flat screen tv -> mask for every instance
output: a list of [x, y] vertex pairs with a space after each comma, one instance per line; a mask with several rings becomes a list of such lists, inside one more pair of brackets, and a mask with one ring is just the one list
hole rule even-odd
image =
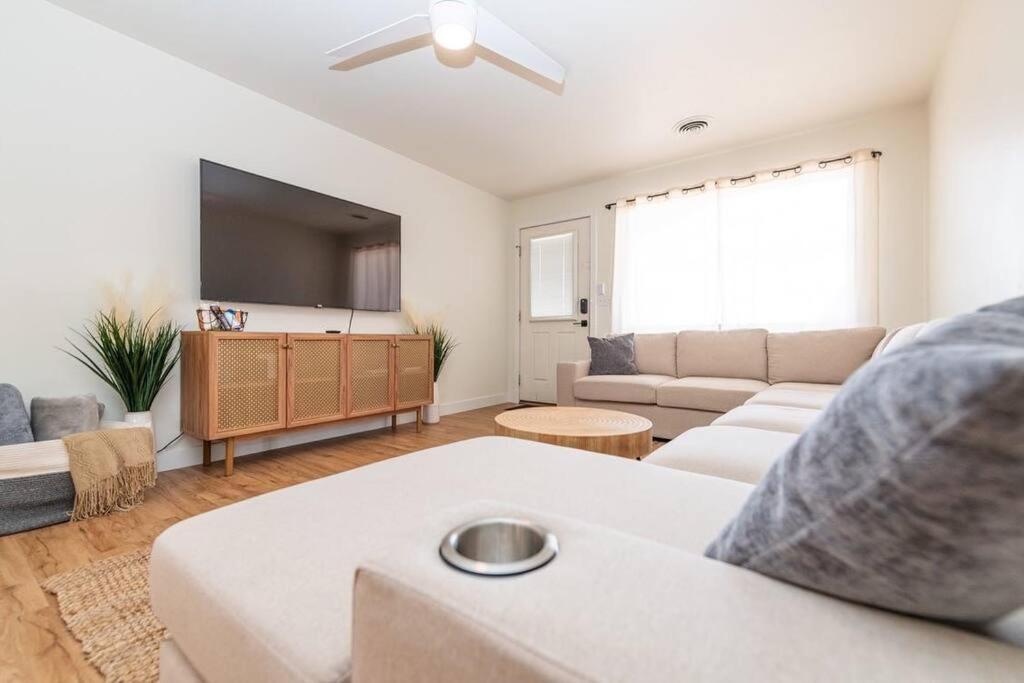
[[400, 311], [400, 264], [401, 220], [399, 216], [201, 159], [200, 165], [201, 185], [201, 298], [205, 301], [276, 304], [381, 311]]

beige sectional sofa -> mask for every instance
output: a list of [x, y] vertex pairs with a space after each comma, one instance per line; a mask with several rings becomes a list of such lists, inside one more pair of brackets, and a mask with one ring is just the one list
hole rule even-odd
[[898, 329], [886, 336], [874, 346], [867, 358], [863, 357], [868, 342], [877, 335], [876, 328], [776, 335], [769, 334], [767, 338], [769, 380], [796, 377], [828, 381], [779, 381], [773, 383], [715, 419], [709, 425], [690, 429], [652, 453], [643, 462], [750, 483], [758, 483], [772, 464], [810, 425], [838, 391], [843, 380], [858, 366], [869, 359], [904, 346], [926, 334], [942, 321], [938, 320]]
[[[773, 334], [764, 329], [720, 331], [688, 331], [660, 334], [638, 334], [635, 338], [635, 359], [640, 375], [589, 376], [589, 361], [559, 363], [557, 373], [557, 404], [616, 409], [648, 417], [654, 424], [654, 437], [670, 439], [690, 429], [706, 426], [731, 413], [724, 423], [800, 433], [837, 390], [844, 380], [890, 341], [882, 327], [867, 327], [836, 330]], [[730, 412], [743, 405], [743, 411]]]
[[[1000, 623], [978, 632], [847, 602], [702, 556], [706, 546], [741, 509], [761, 475], [826, 405], [860, 356], [885, 353], [927, 333], [932, 324], [900, 329], [876, 344], [876, 330], [773, 338], [761, 332], [686, 335], [682, 349], [706, 348], [709, 356], [686, 358], [682, 373], [753, 369], [748, 358], [711, 357], [716, 337], [725, 349], [745, 349], [758, 334], [765, 335], [765, 378], [671, 375], [664, 354], [655, 379], [626, 385], [628, 396], [656, 402], [624, 404], [717, 415], [710, 426], [692, 428], [641, 462], [509, 438], [485, 437], [425, 450], [252, 498], [175, 524], [156, 539], [151, 556], [151, 605], [171, 636], [161, 645], [160, 678], [163, 683], [241, 681], [416, 681], [743, 680], [790, 681], [848, 680], [1007, 681], [1024, 679], [1024, 650], [1017, 625]], [[483, 578], [456, 571], [442, 561], [437, 546], [448, 530], [467, 521], [491, 516], [527, 517], [558, 534], [559, 557], [538, 571], [517, 577]], [[723, 415], [719, 410], [729, 404], [709, 378], [757, 381], [765, 385]], [[678, 387], [680, 407], [657, 404], [671, 401], [666, 383]], [[668, 349], [667, 335], [640, 347]]]

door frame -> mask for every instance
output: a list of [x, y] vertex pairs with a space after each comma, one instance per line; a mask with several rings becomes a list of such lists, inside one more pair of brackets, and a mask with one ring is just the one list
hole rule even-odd
[[595, 227], [595, 213], [575, 213], [545, 221], [522, 224], [515, 227], [514, 241], [511, 258], [513, 275], [513, 309], [511, 313], [511, 328], [513, 332], [512, 358], [510, 383], [512, 387], [511, 396], [514, 403], [520, 403], [521, 373], [521, 314], [523, 307], [520, 271], [520, 263], [522, 247], [522, 232], [527, 229], [545, 227], [559, 223], [585, 219], [588, 223], [589, 239], [590, 274], [587, 282], [578, 281], [577, 298], [583, 298], [584, 292], [589, 302], [589, 319], [592, 327], [593, 323], [595, 306], [593, 295], [595, 287], [597, 272], [596, 258], [597, 254], [597, 237]]

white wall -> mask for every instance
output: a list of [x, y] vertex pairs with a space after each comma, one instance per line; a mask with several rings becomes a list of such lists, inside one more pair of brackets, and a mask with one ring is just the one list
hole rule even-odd
[[[461, 343], [442, 378], [441, 395], [450, 410], [500, 402], [506, 395], [509, 328], [507, 259], [508, 207], [507, 202], [40, 0], [5, 0], [0, 6], [0, 279], [0, 381], [18, 385], [25, 397], [95, 392], [119, 415], [122, 406], [93, 376], [57, 350], [72, 329], [109, 300], [103, 291], [131, 277], [140, 302], [163, 302], [171, 316], [194, 330], [199, 293], [198, 161], [201, 157], [403, 215], [403, 295], [418, 313], [440, 313]], [[348, 311], [252, 305], [248, 327], [258, 331], [321, 331], [347, 325]], [[178, 433], [179, 387], [177, 373], [155, 403], [157, 437], [162, 443]], [[352, 426], [307, 430], [295, 435], [239, 443], [241, 453], [352, 431]], [[360, 332], [392, 332], [405, 330], [401, 314], [356, 313], [353, 329]], [[187, 439], [160, 456], [161, 469], [199, 461], [198, 444]], [[384, 425], [380, 418], [360, 422], [360, 429]]]
[[741, 174], [818, 157], [844, 154], [859, 148], [875, 148], [884, 152], [880, 165], [880, 324], [894, 326], [920, 321], [926, 317], [926, 278], [925, 247], [928, 143], [926, 106], [922, 103], [875, 113], [853, 120], [722, 153], [695, 158], [668, 165], [603, 180], [555, 192], [516, 200], [512, 206], [513, 233], [524, 227], [585, 215], [592, 215], [596, 238], [595, 282], [608, 284], [607, 296], [597, 300], [592, 323], [595, 334], [607, 334], [610, 328], [610, 315], [614, 214], [603, 206], [619, 198], [697, 183], [709, 178]]
[[951, 315], [1024, 293], [1024, 38], [1020, 35], [1024, 22], [1024, 4], [1018, 0], [974, 0], [965, 2], [935, 84], [930, 103], [931, 138], [930, 310], [933, 316]]

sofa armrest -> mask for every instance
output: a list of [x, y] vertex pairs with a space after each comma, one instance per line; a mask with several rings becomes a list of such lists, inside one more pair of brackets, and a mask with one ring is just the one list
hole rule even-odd
[[[662, 544], [573, 520], [491, 503], [427, 524], [359, 566], [355, 578], [353, 616], [353, 679], [378, 681], [510, 681], [645, 680], [1019, 680], [1024, 673], [1024, 650], [956, 629], [831, 598]], [[495, 514], [529, 518], [548, 527], [560, 538], [560, 555], [538, 571], [515, 577], [485, 578], [459, 572], [445, 565], [437, 553], [439, 539], [456, 523]]]
[[558, 362], [557, 367], [556, 381], [557, 389], [557, 404], [561, 406], [575, 406], [574, 385], [576, 380], [589, 375], [590, 360], [570, 362]]

